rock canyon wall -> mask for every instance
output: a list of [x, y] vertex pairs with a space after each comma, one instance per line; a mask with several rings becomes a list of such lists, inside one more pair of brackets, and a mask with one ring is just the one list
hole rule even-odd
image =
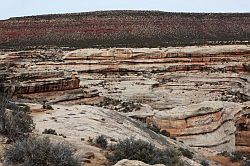
[[5, 85], [8, 81], [18, 82], [14, 95], [17, 101], [41, 102], [46, 98], [48, 103], [75, 104], [90, 104], [124, 112], [129, 116], [156, 127], [169, 133], [171, 138], [175, 138], [194, 148], [207, 148], [219, 151], [233, 151], [237, 149], [244, 152], [249, 152], [249, 67], [250, 47], [246, 45], [230, 45], [232, 46], [175, 47], [151, 49], [144, 48], [138, 49], [123, 48], [109, 49], [81, 49], [72, 51], [58, 50], [38, 50], [19, 52], [2, 52], [2, 62], [6, 66], [2, 68]]
[[[162, 146], [171, 142], [183, 146], [185, 145], [205, 154], [217, 154], [224, 151], [232, 152], [237, 151], [250, 154], [250, 62], [249, 29], [250, 25], [249, 14], [194, 14], [136, 11], [111, 11], [107, 12], [96, 12], [60, 15], [51, 15], [17, 18], [0, 21], [0, 92], [12, 97], [13, 101], [19, 103], [27, 103], [33, 111], [35, 121], [39, 132], [52, 125], [56, 129], [67, 136], [69, 140], [82, 147], [77, 141], [81, 137], [96, 136], [100, 134], [107, 135], [110, 140], [126, 138], [126, 133], [136, 133], [139, 138], [144, 138], [150, 142], [158, 143]], [[45, 103], [55, 109], [49, 111], [42, 107]], [[181, 46], [196, 44], [200, 46]], [[236, 45], [221, 45], [233, 43]], [[199, 45], [204, 43], [212, 45]], [[166, 139], [163, 135], [170, 137]]]

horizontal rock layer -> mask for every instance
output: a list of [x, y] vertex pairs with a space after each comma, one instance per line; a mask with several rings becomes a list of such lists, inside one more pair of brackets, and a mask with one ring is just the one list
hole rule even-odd
[[[153, 124], [162, 130], [168, 131], [172, 137], [175, 137], [183, 141], [187, 144], [193, 147], [205, 147], [215, 149], [221, 151], [233, 151], [239, 146], [244, 146], [246, 149], [250, 147], [248, 142], [249, 142], [248, 135], [249, 137], [249, 129], [245, 127], [245, 131], [241, 131], [240, 127], [236, 127], [239, 122], [235, 121], [237, 120], [239, 115], [242, 116], [244, 109], [245, 105], [249, 105], [249, 102], [244, 104], [240, 104], [229, 102], [213, 101], [209, 101], [197, 104], [193, 104], [188, 106], [176, 107], [170, 110], [161, 111], [157, 113], [153, 116]], [[242, 125], [249, 125], [245, 120], [245, 123], [239, 123]]]
[[[46, 98], [50, 104], [56, 103], [65, 105], [88, 104], [123, 112], [128, 116], [149, 124], [153, 124], [161, 130], [166, 130], [174, 137], [193, 147], [202, 148], [207, 148], [220, 151], [226, 150], [231, 151], [237, 149], [247, 152], [248, 146], [248, 128], [244, 127], [247, 123], [243, 123], [244, 119], [243, 113], [250, 94], [249, 73], [249, 65], [250, 47], [246, 45], [234, 45], [226, 46], [219, 46], [151, 48], [141, 48], [81, 49], [74, 50], [54, 49], [43, 50], [39, 49], [18, 52], [6, 51], [1, 51], [1, 82], [7, 84], [12, 82], [23, 89], [30, 87], [40, 87], [33, 91], [22, 90], [14, 99], [18, 101], [41, 102]], [[76, 84], [69, 89], [60, 84], [63, 79]], [[78, 74], [78, 79], [71, 78], [72, 74]], [[49, 87], [48, 91], [44, 91], [44, 87]]]
[[24, 94], [39, 93], [55, 91], [61, 91], [73, 89], [78, 89], [79, 87], [80, 80], [75, 78], [74, 79], [68, 78], [70, 79], [65, 79], [51, 80], [39, 82], [24, 84], [19, 86], [18, 89], [15, 93], [18, 94]]
[[235, 136], [236, 138], [236, 149], [239, 151], [244, 152], [250, 154], [250, 113], [249, 104], [248, 106], [244, 108], [244, 110], [242, 114], [238, 115], [238, 117], [236, 121], [236, 125], [237, 131]]

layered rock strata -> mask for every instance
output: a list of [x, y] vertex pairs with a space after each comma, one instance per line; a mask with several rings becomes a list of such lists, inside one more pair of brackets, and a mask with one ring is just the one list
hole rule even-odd
[[[89, 152], [93, 153], [97, 156], [99, 156], [101, 152], [105, 150], [95, 146], [94, 141], [99, 135], [104, 135], [108, 142], [108, 149], [114, 145], [120, 140], [128, 138], [132, 136], [136, 139], [140, 139], [149, 142], [158, 148], [163, 149], [167, 147], [179, 149], [180, 148], [189, 148], [183, 144], [164, 136], [156, 133], [145, 127], [143, 123], [130, 118], [120, 113], [113, 110], [103, 109], [103, 108], [84, 105], [65, 106], [59, 105], [51, 105], [55, 110], [46, 110], [46, 112], [37, 111], [42, 105], [31, 104], [30, 106], [34, 120], [36, 124], [36, 131], [40, 133], [47, 129], [52, 128], [57, 131], [57, 133], [64, 136], [66, 141], [70, 142], [76, 148], [77, 152], [81, 158], [83, 153]], [[189, 165], [198, 165], [205, 157], [195, 152], [192, 160], [182, 156], [182, 160]], [[134, 165], [137, 163], [141, 165], [144, 163], [137, 161], [124, 161], [117, 164], [120, 165], [120, 163]], [[87, 165], [89, 163], [84, 163]]]
[[245, 107], [244, 108], [242, 114], [237, 115], [236, 124], [237, 131], [235, 136], [236, 138], [236, 149], [244, 153], [244, 152], [250, 154], [250, 110], [249, 105]]
[[236, 131], [235, 118], [237, 114], [240, 114], [243, 109], [243, 105], [235, 103], [230, 102], [212, 101], [208, 101], [197, 104], [193, 104], [188, 106], [176, 107], [170, 110], [162, 111], [155, 114], [153, 118], [153, 122], [156, 126], [162, 130], [168, 131], [172, 137], [176, 137], [192, 147], [206, 147], [218, 150], [219, 151], [234, 151], [237, 144], [235, 140], [238, 136], [235, 136]]
[[[250, 50], [248, 46], [217, 46], [215, 47], [211, 46], [205, 47], [192, 47], [159, 49], [112, 49], [108, 50], [88, 49], [78, 50], [67, 53], [63, 58], [65, 62], [64, 65], [70, 66], [74, 67], [81, 66], [81, 69], [74, 68], [81, 72], [150, 72], [154, 73], [167, 72], [190, 71], [209, 71], [214, 72], [218, 71], [225, 72], [229, 71], [240, 72], [249, 72], [249, 68], [248, 59], [250, 54]], [[42, 66], [44, 64], [38, 64]]]
[[[135, 49], [127, 48], [95, 49], [79, 49], [71, 51], [62, 49], [34, 50], [19, 52], [1, 51], [1, 79], [4, 84], [12, 83], [22, 88], [14, 88], [15, 100], [29, 102], [41, 102], [46, 98], [50, 104], [56, 103], [67, 105], [88, 104], [123, 112], [127, 115], [148, 124], [153, 124], [161, 130], [166, 130], [173, 137], [184, 142], [193, 147], [202, 148], [207, 148], [220, 151], [225, 150], [233, 151], [238, 149], [244, 152], [248, 152], [248, 133], [247, 122], [248, 116], [243, 110], [247, 108], [250, 94], [249, 73], [249, 65], [250, 47], [246, 45], [232, 45], [228, 46], [220, 46], [152, 48], [139, 48]], [[73, 73], [78, 73], [78, 78], [71, 77]]]

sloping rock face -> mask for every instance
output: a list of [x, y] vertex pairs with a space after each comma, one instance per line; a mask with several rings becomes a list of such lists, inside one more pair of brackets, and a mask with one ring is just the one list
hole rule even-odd
[[[99, 49], [86, 49], [66, 50], [62, 48], [45, 50], [39, 49], [13, 52], [9, 50], [0, 51], [1, 84], [4, 90], [15, 97], [12, 99], [18, 102], [40, 103], [45, 99], [51, 104], [60, 104], [59, 110], [69, 105], [86, 104], [92, 105], [96, 109], [102, 107], [118, 112], [122, 112], [125, 117], [133, 118], [161, 130], [166, 130], [173, 137], [196, 149], [205, 149], [214, 150], [218, 152], [239, 150], [243, 152], [249, 152], [249, 98], [250, 94], [249, 73], [249, 63], [250, 49], [249, 45], [222, 45], [218, 46], [201, 46], [154, 48], [121, 48]], [[61, 123], [56, 127], [62, 132]], [[64, 118], [62, 122], [67, 122], [70, 118]], [[88, 130], [99, 131], [96, 127]], [[91, 118], [98, 116], [92, 113]], [[68, 86], [64, 87], [64, 80]], [[79, 121], [75, 121], [76, 127]], [[124, 133], [125, 129], [119, 132]]]
[[2, 48], [7, 47], [20, 48], [30, 46], [62, 46], [94, 47], [106, 46], [107, 47], [121, 47], [125, 46], [136, 47], [151, 47], [181, 45], [186, 45], [210, 43], [220, 43], [228, 44], [236, 42], [243, 42], [249, 40], [250, 13], [234, 14], [212, 14], [172, 13], [152, 11], [104, 11], [102, 12], [76, 13], [77, 14], [48, 15], [18, 18], [12, 18], [8, 20], [0, 21], [0, 45]]
[[[131, 137], [149, 142], [158, 148], [162, 149], [167, 148], [189, 148], [183, 144], [164, 136], [156, 133], [145, 127], [145, 124], [130, 118], [124, 115], [113, 110], [104, 109], [99, 107], [95, 107], [86, 105], [62, 106], [63, 105], [51, 105], [55, 110], [47, 110], [44, 112], [38, 112], [37, 109], [42, 107], [41, 105], [33, 104], [29, 104], [30, 108], [31, 108], [33, 119], [36, 124], [36, 133], [42, 133], [46, 129], [50, 128], [55, 130], [59, 135], [64, 137], [65, 141], [71, 143], [75, 147], [80, 158], [82, 158], [84, 153], [88, 153], [93, 154], [98, 158], [105, 158], [101, 152], [106, 150], [98, 148], [95, 143], [95, 139], [100, 135], [104, 135], [108, 142], [109, 147], [116, 144], [120, 140]], [[194, 156], [192, 160], [185, 157], [181, 157], [186, 166], [198, 166], [201, 164], [197, 164], [202, 160], [204, 160], [204, 156], [203, 156], [194, 152]], [[142, 165], [148, 166], [144, 163], [139, 161], [122, 160], [115, 165], [127, 165], [131, 166]], [[54, 136], [53, 139], [58, 139], [58, 136]], [[96, 165], [107, 165], [103, 163], [101, 163]], [[158, 164], [157, 166], [162, 166]], [[85, 164], [88, 166], [88, 163]]]
[[159, 128], [166, 131], [170, 132], [170, 135], [176, 137], [192, 147], [207, 147], [221, 151], [234, 151], [236, 143], [235, 140], [235, 134], [236, 130], [235, 123], [235, 118], [237, 114], [240, 114], [244, 106], [240, 104], [230, 102], [212, 101], [208, 101], [197, 104], [193, 104], [188, 106], [176, 107], [174, 109], [163, 111], [156, 113], [153, 119], [153, 123]]
[[243, 152], [250, 153], [250, 115], [249, 117], [250, 113], [249, 103], [248, 106], [244, 107], [242, 113], [237, 116], [236, 123], [236, 130], [237, 128], [236, 137], [236, 149]]
[[[152, 166], [148, 164], [146, 164], [140, 161], [132, 160], [131, 160], [124, 159], [120, 161], [113, 166], [133, 166], [131, 165], [136, 166]], [[161, 164], [155, 164], [157, 165], [152, 165], [155, 166], [165, 166]]]
[[[144, 124], [136, 121], [112, 110], [104, 109], [99, 107], [95, 107], [86, 105], [64, 106], [60, 105], [53, 105], [53, 110], [48, 110], [45, 112], [39, 112], [33, 114], [36, 125], [36, 129], [40, 132], [42, 132], [46, 129], [52, 128], [56, 130], [57, 132], [66, 136], [67, 140], [72, 140], [77, 143], [81, 143], [80, 141], [82, 137], [86, 142], [89, 138], [93, 139], [100, 135], [105, 135], [108, 139], [108, 141], [113, 140], [113, 143], [128, 137], [133, 136], [138, 139], [141, 139], [152, 143], [158, 147], [162, 148], [167, 145], [172, 146], [176, 143], [168, 138], [156, 134], [150, 130], [146, 128]], [[42, 106], [36, 105], [31, 105], [32, 110]]]
[[[124, 159], [120, 161], [113, 166], [164, 166], [163, 164], [159, 164], [151, 165], [146, 164], [140, 161], [132, 160]], [[185, 159], [187, 160], [184, 160], [184, 165], [187, 166], [200, 166], [202, 165], [198, 163], [189, 159]]]

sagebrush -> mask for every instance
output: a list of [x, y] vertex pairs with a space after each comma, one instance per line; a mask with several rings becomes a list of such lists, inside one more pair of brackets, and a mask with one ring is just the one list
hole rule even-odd
[[57, 134], [56, 130], [52, 129], [45, 129], [42, 133], [42, 134], [46, 134], [57, 135]]
[[102, 148], [106, 149], [108, 145], [108, 142], [104, 135], [101, 135], [97, 137], [95, 141], [97, 145], [101, 147]]
[[6, 97], [2, 95], [0, 95], [0, 132], [5, 135], [11, 140], [13, 141], [26, 137], [28, 133], [32, 132], [34, 128], [34, 124], [32, 118], [29, 113], [30, 110], [28, 106], [24, 105], [16, 105], [16, 104], [12, 102]]
[[163, 164], [171, 166], [179, 166], [183, 165], [182, 160], [181, 162], [180, 157], [181, 153], [178, 151], [170, 147], [163, 150], [156, 148], [153, 144], [140, 140], [136, 140], [133, 138], [128, 138], [126, 139], [118, 142], [118, 144], [114, 147], [114, 151], [112, 155], [108, 157], [111, 163], [115, 163], [122, 159], [137, 160], [144, 162], [148, 164]]
[[9, 148], [5, 149], [4, 154], [4, 162], [7, 164], [11, 165], [30, 166], [80, 166], [80, 164], [79, 160], [75, 157], [74, 156], [74, 152], [70, 146], [64, 143], [53, 143], [47, 138], [30, 138], [25, 140], [16, 142]]

